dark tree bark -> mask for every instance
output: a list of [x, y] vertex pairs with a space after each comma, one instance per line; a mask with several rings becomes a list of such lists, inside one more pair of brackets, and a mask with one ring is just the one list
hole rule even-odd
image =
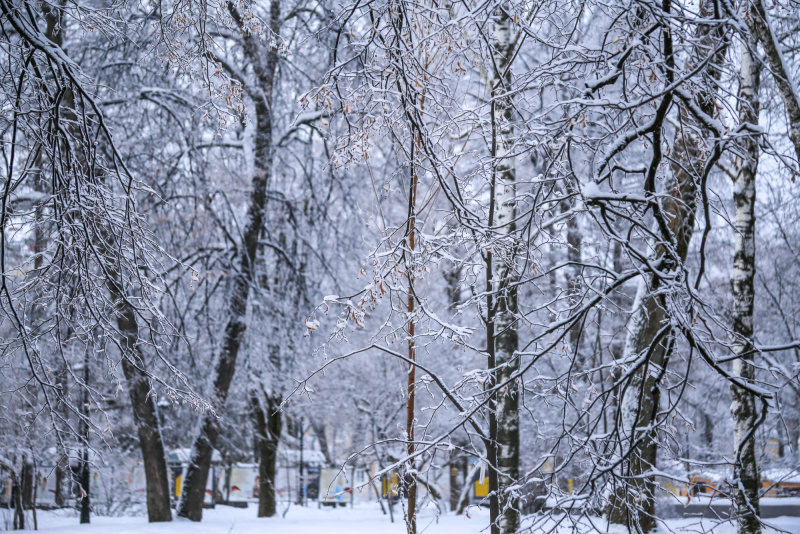
[[28, 510], [33, 509], [35, 485], [35, 474], [32, 461], [26, 453], [23, 457], [20, 479], [20, 484], [22, 499], [22, 504], [23, 510]]
[[14, 512], [12, 520], [12, 530], [25, 530], [25, 516], [22, 501], [22, 494], [20, 480], [16, 470], [10, 461], [6, 461], [0, 455], [0, 466], [9, 473], [11, 480], [11, 500], [14, 506]]
[[[655, 477], [645, 474], [656, 468], [658, 445], [655, 424], [660, 402], [660, 381], [668, 364], [673, 338], [667, 313], [666, 297], [657, 290], [663, 286], [660, 276], [653, 272], [640, 279], [624, 353], [625, 358], [646, 355], [644, 363], [633, 376], [618, 408], [617, 421], [620, 431], [622, 463], [617, 471], [606, 512], [609, 523], [624, 525], [637, 531], [648, 532], [655, 529]], [[694, 230], [697, 199], [697, 179], [705, 170], [705, 157], [701, 158], [709, 133], [701, 118], [694, 116], [688, 106], [680, 105], [679, 110], [680, 122], [688, 127], [676, 130], [670, 165], [671, 174], [665, 185], [665, 197], [655, 212], [656, 228], [661, 240], [655, 247], [653, 263], [661, 265], [662, 272], [674, 272], [685, 260]], [[717, 48], [704, 75], [704, 90], [696, 93], [693, 104], [706, 116], [714, 116], [717, 82], [726, 48]], [[710, 22], [698, 27], [695, 54], [703, 58], [721, 42], [719, 38], [720, 25]], [[660, 123], [654, 132], [653, 148], [654, 153], [645, 181], [645, 190], [650, 195], [655, 194], [655, 176], [663, 157]], [[664, 32], [664, 49], [669, 65], [672, 52], [671, 32]], [[669, 92], [661, 102], [662, 120], [672, 101], [672, 96]]]
[[450, 465], [449, 481], [450, 495], [450, 510], [456, 512], [459, 508], [459, 503], [462, 491], [466, 482], [465, 480], [467, 465], [467, 458], [459, 450], [455, 456], [451, 458]]
[[123, 352], [122, 366], [134, 415], [144, 467], [147, 497], [148, 521], [153, 522], [171, 521], [170, 489], [165, 452], [162, 439], [155, 395], [150, 395], [151, 389], [150, 382], [144, 370], [144, 357], [138, 344], [139, 332], [137, 317], [132, 305], [121, 296], [119, 286], [110, 280], [107, 285], [116, 307], [120, 346]]
[[277, 451], [283, 424], [282, 414], [280, 410], [282, 398], [252, 392], [251, 397], [252, 412], [256, 429], [256, 449], [259, 460], [259, 494], [258, 517], [272, 517], [277, 510], [275, 481], [276, 473]]
[[[255, 103], [256, 116], [254, 162], [251, 197], [240, 251], [239, 268], [235, 273], [231, 273], [233, 280], [227, 304], [228, 321], [224, 332], [221, 353], [213, 373], [214, 382], [211, 400], [218, 410], [224, 408], [235, 369], [238, 355], [246, 328], [246, 316], [251, 287], [254, 278], [259, 240], [263, 228], [267, 201], [266, 194], [273, 161], [272, 101], [278, 57], [277, 50], [268, 47], [259, 36], [250, 34], [233, 4], [229, 3], [229, 11], [243, 33], [242, 37], [245, 55], [257, 78], [259, 91], [251, 91], [250, 97]], [[177, 514], [194, 521], [201, 521], [203, 500], [213, 451], [219, 432], [219, 422], [216, 414], [207, 411], [202, 417], [199, 434], [195, 438], [191, 461], [186, 474]], [[272, 0], [270, 6], [270, 29], [274, 35], [278, 36], [281, 21], [280, 0]]]
[[779, 40], [772, 30], [767, 10], [764, 5], [763, 0], [751, 0], [751, 9], [745, 19], [752, 33], [759, 41], [763, 45], [767, 62], [774, 79], [777, 85], [788, 116], [789, 135], [794, 147], [798, 160], [800, 160], [800, 96], [796, 92], [794, 81], [791, 73], [786, 70], [788, 63], [784, 59]]
[[71, 481], [71, 476], [69, 472], [67, 458], [63, 455], [58, 461], [56, 467], [55, 474], [56, 482], [55, 503], [57, 507], [65, 507], [69, 498], [69, 494], [67, 486], [69, 481]]
[[[627, 457], [620, 472], [623, 481], [612, 494], [607, 512], [609, 523], [632, 526], [646, 533], [655, 528], [654, 477], [641, 475], [655, 468], [657, 449], [656, 433], [652, 427], [660, 402], [659, 380], [662, 375], [657, 370], [664, 368], [670, 349], [671, 332], [667, 326], [666, 306], [663, 295], [657, 293], [660, 283], [657, 277], [650, 275], [647, 280], [641, 279], [634, 306], [635, 310], [629, 324], [629, 333], [625, 348], [625, 356], [649, 353], [649, 359], [634, 376], [619, 407], [619, 421], [625, 442], [632, 448], [623, 452]], [[675, 196], [665, 197], [662, 210], [669, 218], [669, 231], [674, 236], [679, 262], [685, 260], [695, 223], [696, 185], [693, 174], [685, 171], [684, 165], [692, 166], [699, 153], [699, 140], [693, 136], [679, 138], [675, 144], [674, 156], [677, 163], [672, 165], [673, 175], [667, 188]], [[657, 247], [656, 257], [664, 258], [664, 247]], [[648, 429], [644, 433], [636, 429]]]
[[[139, 327], [135, 308], [123, 294], [122, 276], [117, 265], [110, 261], [105, 267], [106, 286], [115, 309], [123, 373], [127, 383], [145, 469], [148, 516], [150, 522], [171, 521], [169, 482], [155, 399], [149, 394], [151, 389], [145, 369], [143, 355], [138, 345]], [[60, 48], [63, 42], [62, 10], [47, 6], [46, 11], [47, 37]], [[64, 91], [63, 102], [64, 115], [70, 122], [70, 128], [77, 128], [75, 98], [71, 88]], [[102, 256], [114, 249], [115, 235], [107, 233], [97, 238], [96, 245]], [[88, 468], [80, 484], [88, 484]]]
[[[734, 190], [735, 218], [735, 248], [732, 278], [734, 351], [738, 357], [733, 363], [733, 374], [751, 384], [755, 379], [753, 332], [753, 309], [755, 293], [754, 281], [756, 265], [755, 215], [756, 179], [760, 151], [757, 134], [744, 136], [740, 141], [743, 157], [739, 158]], [[737, 448], [736, 462], [734, 466], [734, 482], [738, 529], [739, 534], [761, 534], [759, 498], [761, 483], [757, 460], [755, 432], [758, 416], [755, 396], [741, 387], [731, 384], [732, 399], [731, 410], [734, 426], [734, 443]], [[757, 130], [759, 113], [760, 60], [751, 55], [756, 49], [755, 40], [742, 44], [742, 51], [739, 99], [739, 120], [741, 125], [752, 125]]]
[[89, 408], [90, 404], [89, 387], [90, 373], [89, 369], [90, 365], [89, 351], [86, 350], [84, 356], [81, 413], [82, 420], [81, 421], [83, 444], [82, 456], [80, 466], [80, 477], [81, 498], [79, 502], [80, 518], [80, 524], [90, 524], [90, 474], [89, 451], [90, 429], [90, 415]]

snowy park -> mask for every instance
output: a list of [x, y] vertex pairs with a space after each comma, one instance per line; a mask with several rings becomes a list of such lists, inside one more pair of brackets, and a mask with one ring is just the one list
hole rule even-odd
[[0, 0], [0, 529], [75, 534], [424, 534], [800, 534], [800, 0]]
[[[199, 534], [254, 534], [266, 532], [279, 532], [283, 534], [373, 534], [377, 532], [388, 534], [402, 534], [407, 532], [403, 521], [392, 522], [375, 506], [360, 506], [354, 509], [312, 508], [291, 507], [284, 516], [278, 516], [265, 520], [256, 518], [253, 509], [240, 509], [221, 506], [217, 509], [209, 511], [201, 524], [178, 522], [171, 524], [147, 523], [144, 518], [100, 518], [91, 525], [83, 526], [76, 524], [74, 513], [48, 512], [42, 514], [39, 530], [43, 532], [65, 534], [94, 533], [133, 534], [165, 534], [177, 532], [191, 532]], [[420, 511], [418, 531], [432, 534], [480, 534], [487, 531], [489, 518], [486, 510], [474, 510], [468, 515], [456, 516], [452, 514], [438, 515], [434, 512]], [[699, 533], [712, 531], [719, 534], [732, 534], [737, 531], [733, 523], [701, 518], [667, 519], [659, 528], [659, 533]], [[586, 533], [599, 532], [624, 532], [624, 529], [608, 528], [601, 518], [575, 524], [567, 517], [555, 515], [543, 529], [564, 532]], [[767, 520], [763, 533], [800, 534], [800, 517], [784, 517]]]

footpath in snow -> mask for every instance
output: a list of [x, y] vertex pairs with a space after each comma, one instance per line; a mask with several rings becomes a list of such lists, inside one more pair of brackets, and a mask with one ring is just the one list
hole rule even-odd
[[[405, 534], [400, 507], [395, 508], [395, 522], [391, 523], [389, 517], [382, 514], [378, 506], [365, 506], [342, 508], [291, 507], [285, 517], [257, 519], [255, 506], [244, 509], [221, 506], [204, 512], [204, 520], [200, 523], [178, 520], [169, 523], [149, 524], [144, 517], [93, 517], [91, 525], [79, 525], [74, 511], [39, 512], [39, 530], [44, 533], [77, 534], [265, 534]], [[418, 532], [430, 534], [470, 534], [487, 533], [488, 514], [484, 509], [471, 508], [469, 517], [445, 514], [438, 517], [431, 511], [421, 511], [418, 523]], [[684, 519], [669, 520], [659, 528], [659, 532], [696, 533], [732, 534], [736, 532], [734, 525], [707, 519]], [[552, 522], [543, 531], [551, 530], [560, 534], [602, 532], [608, 531], [606, 526], [599, 520], [591, 525], [583, 523], [579, 529], [574, 529], [568, 520], [556, 525]], [[779, 517], [765, 521], [776, 529], [766, 529], [765, 534], [772, 532], [784, 532], [800, 534], [800, 517]]]

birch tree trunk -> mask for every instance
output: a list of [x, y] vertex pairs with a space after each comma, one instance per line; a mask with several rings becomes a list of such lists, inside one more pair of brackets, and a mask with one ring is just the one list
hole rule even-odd
[[[514, 242], [515, 226], [516, 169], [510, 151], [513, 133], [513, 111], [510, 99], [505, 96], [511, 83], [511, 61], [514, 53], [511, 35], [510, 5], [497, 10], [494, 21], [494, 58], [496, 69], [492, 97], [493, 152], [495, 165], [492, 187], [493, 191], [492, 212], [489, 225], [498, 229], [497, 241], [505, 250], [500, 254], [493, 255], [498, 261], [487, 270], [494, 275], [490, 283], [495, 294], [495, 311], [489, 321], [493, 322], [489, 344], [494, 353], [494, 375], [493, 386], [507, 382], [512, 375], [519, 370], [518, 344], [516, 272], [514, 268], [515, 250]], [[496, 457], [498, 504], [499, 510], [499, 529], [504, 534], [516, 533], [520, 524], [519, 499], [516, 493], [505, 491], [517, 482], [519, 475], [519, 399], [517, 382], [511, 381], [496, 393], [495, 407], [496, 419]]]
[[[240, 263], [238, 271], [232, 274], [233, 280], [227, 304], [228, 321], [225, 329], [221, 352], [213, 373], [214, 381], [211, 401], [219, 410], [224, 407], [235, 370], [238, 354], [247, 325], [246, 316], [251, 284], [254, 278], [259, 239], [263, 228], [267, 201], [266, 196], [273, 158], [272, 104], [278, 53], [273, 47], [266, 50], [261, 39], [244, 28], [241, 18], [233, 5], [228, 3], [231, 15], [242, 31], [244, 53], [255, 74], [259, 90], [249, 95], [255, 104], [256, 126], [251, 197], [240, 252]], [[201, 521], [204, 495], [213, 452], [219, 432], [219, 422], [216, 414], [207, 412], [201, 418], [200, 429], [194, 441], [190, 464], [187, 470], [177, 514], [194, 521]], [[270, 7], [270, 31], [277, 36], [280, 30], [280, 0], [272, 0]]]
[[[755, 262], [755, 222], [756, 176], [759, 159], [758, 137], [754, 135], [742, 137], [740, 144], [742, 155], [739, 160], [734, 189], [735, 219], [735, 248], [732, 278], [734, 351], [738, 358], [733, 361], [733, 374], [751, 383], [755, 378], [753, 335], [753, 318]], [[732, 399], [731, 410], [734, 426], [734, 441], [737, 453], [734, 468], [735, 499], [739, 534], [761, 534], [759, 499], [761, 483], [757, 462], [755, 436], [757, 421], [756, 399], [752, 394], [731, 384]], [[759, 60], [750, 53], [756, 49], [756, 42], [742, 44], [739, 123], [758, 126], [760, 73]]]

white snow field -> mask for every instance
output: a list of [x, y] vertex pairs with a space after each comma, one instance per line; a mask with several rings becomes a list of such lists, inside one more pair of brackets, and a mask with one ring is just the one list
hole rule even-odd
[[[257, 519], [255, 506], [243, 509], [220, 506], [212, 510], [205, 510], [203, 522], [197, 523], [181, 520], [170, 523], [148, 524], [144, 517], [92, 517], [91, 525], [79, 525], [74, 512], [39, 512], [39, 530], [46, 533], [73, 534], [326, 534], [405, 534], [405, 529], [399, 507], [396, 508], [395, 522], [391, 523], [389, 517], [383, 515], [377, 506], [362, 505], [355, 508], [324, 509], [291, 507], [285, 517]], [[488, 533], [488, 514], [484, 509], [471, 508], [469, 517], [444, 514], [437, 518], [433, 511], [421, 511], [417, 532], [429, 534], [469, 534]], [[735, 534], [735, 525], [706, 519], [671, 519], [659, 528], [659, 532]], [[551, 523], [544, 529], [535, 529], [541, 532], [553, 531], [561, 534], [607, 532], [607, 527], [599, 520], [593, 524], [583, 523], [576, 530], [567, 519], [558, 525]], [[765, 521], [772, 529], [765, 529], [764, 533], [781, 532], [800, 534], [800, 517], [779, 517]], [[613, 533], [622, 532], [612, 528]]]

